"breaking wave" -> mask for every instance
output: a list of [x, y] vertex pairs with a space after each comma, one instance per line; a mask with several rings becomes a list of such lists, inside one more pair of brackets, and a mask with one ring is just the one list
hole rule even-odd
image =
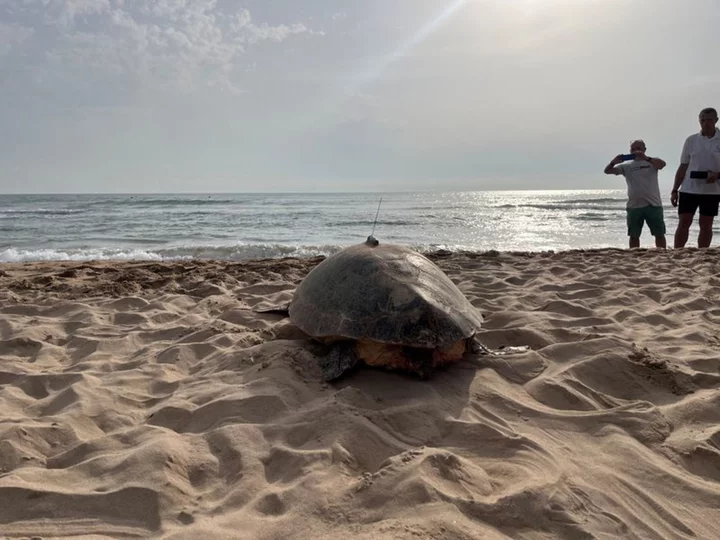
[[[309, 258], [319, 256], [328, 256], [350, 245], [331, 244], [318, 246], [308, 245], [291, 245], [258, 243], [228, 246], [198, 245], [156, 249], [81, 248], [67, 249], [20, 249], [12, 247], [0, 251], [0, 263], [50, 261], [82, 261], [105, 260], [140, 261], [183, 260], [191, 259], [242, 260], [273, 258]], [[417, 244], [408, 246], [422, 253], [436, 252], [441, 250], [452, 251], [478, 251], [463, 245]]]

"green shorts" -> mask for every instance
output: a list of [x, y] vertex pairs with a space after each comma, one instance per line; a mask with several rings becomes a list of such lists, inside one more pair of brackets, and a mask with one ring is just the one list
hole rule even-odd
[[647, 206], [639, 208], [631, 208], [627, 209], [627, 216], [628, 236], [632, 238], [640, 238], [643, 225], [646, 222], [653, 236], [665, 235], [666, 231], [664, 220], [663, 206]]

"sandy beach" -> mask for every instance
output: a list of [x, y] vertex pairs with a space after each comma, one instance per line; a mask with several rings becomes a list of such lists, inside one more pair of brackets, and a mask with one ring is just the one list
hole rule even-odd
[[528, 346], [529, 351], [502, 356], [469, 358], [424, 381], [405, 375], [364, 368], [332, 384], [321, 382], [315, 349], [285, 317], [254, 310], [289, 301], [296, 286], [321, 258], [248, 261], [110, 262], [0, 264], [0, 537], [316, 539], [691, 539], [720, 539], [720, 250], [607, 250], [552, 253], [438, 253], [431, 256], [486, 317], [480, 340], [489, 347]]

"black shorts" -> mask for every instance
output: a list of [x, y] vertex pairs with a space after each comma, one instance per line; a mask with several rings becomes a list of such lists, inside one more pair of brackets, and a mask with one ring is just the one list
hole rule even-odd
[[720, 195], [716, 194], [699, 194], [679, 192], [678, 210], [678, 214], [694, 214], [699, 207], [700, 216], [717, 216], [720, 203]]

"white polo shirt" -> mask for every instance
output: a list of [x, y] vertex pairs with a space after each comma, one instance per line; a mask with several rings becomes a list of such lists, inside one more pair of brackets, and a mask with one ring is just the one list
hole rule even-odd
[[720, 171], [720, 130], [716, 129], [715, 136], [708, 138], [699, 133], [691, 135], [685, 140], [681, 155], [681, 164], [688, 164], [687, 172], [680, 188], [681, 192], [697, 194], [720, 194], [720, 182], [707, 183], [705, 179], [690, 178], [690, 171]]

